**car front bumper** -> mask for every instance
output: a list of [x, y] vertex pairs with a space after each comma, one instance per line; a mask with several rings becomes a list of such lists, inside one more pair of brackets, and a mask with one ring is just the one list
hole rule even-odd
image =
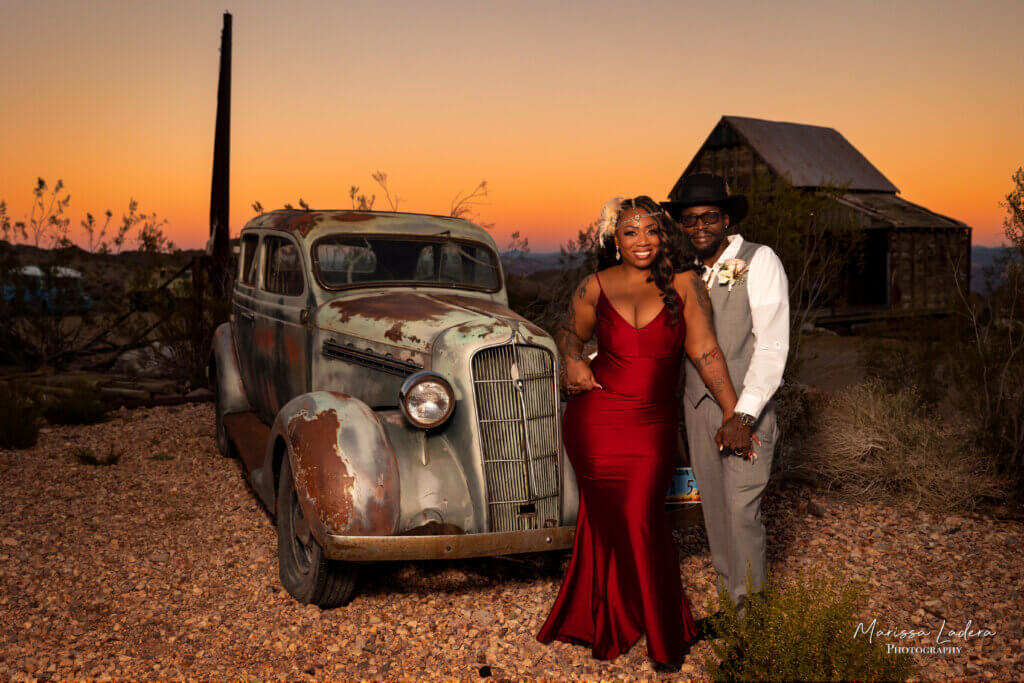
[[[326, 536], [323, 545], [327, 557], [334, 560], [361, 562], [411, 560], [449, 559], [503, 555], [564, 549], [572, 546], [575, 527], [564, 526], [511, 532], [431, 535], [370, 536]], [[702, 522], [702, 513], [699, 505], [688, 505], [668, 511], [670, 527], [682, 528]]]

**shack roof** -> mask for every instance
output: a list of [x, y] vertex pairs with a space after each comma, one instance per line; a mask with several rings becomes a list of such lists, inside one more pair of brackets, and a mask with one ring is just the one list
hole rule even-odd
[[466, 220], [452, 217], [410, 213], [349, 210], [296, 210], [284, 209], [265, 213], [250, 220], [243, 228], [272, 228], [291, 232], [309, 242], [325, 234], [338, 233], [351, 233], [400, 234], [424, 236], [445, 234], [451, 237], [483, 242], [496, 249], [494, 239], [485, 229]]
[[934, 212], [926, 208], [889, 193], [847, 193], [836, 201], [871, 216], [874, 227], [913, 228], [969, 228], [966, 224], [949, 217]]
[[[734, 116], [723, 116], [701, 148], [722, 146], [715, 143], [723, 137], [719, 131], [723, 126], [730, 128], [760, 156], [775, 173], [788, 176], [795, 187], [814, 188], [829, 184], [844, 185], [851, 191], [884, 192], [893, 193], [900, 191], [837, 130], [828, 127]], [[696, 160], [696, 155], [682, 175], [689, 173]]]

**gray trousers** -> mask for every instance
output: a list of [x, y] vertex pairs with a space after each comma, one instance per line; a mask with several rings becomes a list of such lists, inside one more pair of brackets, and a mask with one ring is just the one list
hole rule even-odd
[[748, 568], [751, 575], [753, 591], [759, 591], [764, 584], [766, 569], [766, 535], [761, 513], [761, 503], [770, 473], [778, 431], [773, 403], [769, 401], [754, 429], [762, 444], [754, 447], [759, 457], [754, 462], [720, 452], [714, 438], [722, 422], [723, 412], [714, 400], [706, 396], [695, 409], [684, 399], [686, 427], [692, 467], [700, 494], [705, 525], [714, 567], [735, 602], [743, 613]]

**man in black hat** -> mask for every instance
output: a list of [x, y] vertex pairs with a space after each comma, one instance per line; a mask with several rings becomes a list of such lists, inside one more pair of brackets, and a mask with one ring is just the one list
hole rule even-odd
[[754, 592], [762, 588], [766, 570], [765, 533], [760, 507], [770, 472], [778, 432], [772, 396], [781, 384], [789, 345], [788, 282], [781, 262], [771, 248], [744, 240], [734, 229], [747, 212], [747, 199], [742, 195], [730, 195], [724, 178], [709, 174], [696, 174], [685, 177], [673, 200], [662, 204], [679, 224], [703, 266], [703, 277], [711, 300], [716, 334], [738, 397], [734, 414], [726, 416], [706, 387], [694, 365], [708, 359], [687, 359], [684, 407], [691, 462], [698, 485], [713, 564], [741, 613], [745, 613], [746, 586], [748, 571]]

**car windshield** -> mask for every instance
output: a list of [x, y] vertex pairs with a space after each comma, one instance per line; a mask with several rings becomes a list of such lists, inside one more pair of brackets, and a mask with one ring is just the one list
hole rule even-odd
[[440, 237], [366, 236], [338, 236], [319, 240], [315, 246], [313, 259], [318, 278], [323, 285], [329, 288], [395, 283], [446, 286], [494, 291], [500, 288], [499, 268], [494, 252], [486, 245]]

